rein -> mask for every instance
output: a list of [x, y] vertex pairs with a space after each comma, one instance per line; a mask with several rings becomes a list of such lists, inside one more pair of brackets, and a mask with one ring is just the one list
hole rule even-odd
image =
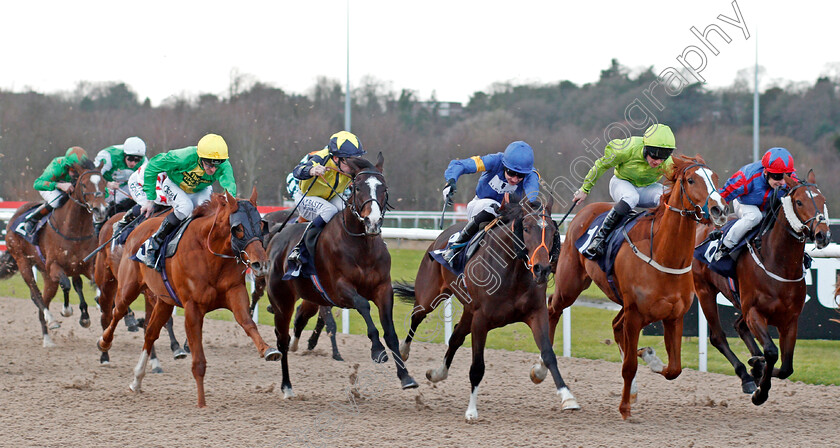
[[[225, 259], [232, 259], [236, 260], [237, 264], [241, 263], [245, 265], [247, 270], [251, 260], [246, 260], [247, 254], [244, 250], [240, 251], [238, 254], [232, 255], [223, 254], [215, 252], [210, 246], [210, 236], [212, 235], [221, 207], [219, 207], [216, 211], [211, 227], [207, 235], [205, 243], [207, 248], [209, 252], [218, 257]], [[257, 237], [253, 237], [251, 240], [247, 241], [243, 247], [245, 247], [249, 244], [256, 239], [260, 239]], [[244, 253], [245, 257], [240, 256]]]
[[[691, 209], [679, 209], [669, 205], [667, 209], [678, 213], [682, 216], [686, 216], [691, 218], [698, 222], [702, 222], [703, 219], [710, 219], [710, 214], [708, 206], [710, 198], [714, 191], [709, 192], [702, 207], [694, 203], [692, 199], [688, 196], [684, 186], [684, 182], [680, 181], [680, 187], [681, 193], [683, 198], [688, 200], [692, 207]], [[703, 167], [708, 168], [707, 164], [695, 163], [688, 166], [683, 170], [683, 179], [688, 170], [695, 167]], [[711, 178], [708, 177], [708, 173], [703, 172], [707, 176], [708, 184], [713, 185]], [[698, 213], [702, 211], [702, 215]]]
[[[321, 178], [324, 182], [331, 190], [344, 204], [345, 208], [349, 209], [359, 222], [364, 222], [364, 218], [360, 214], [356, 205], [356, 192], [355, 181], [358, 176], [364, 174], [380, 176], [384, 179], [384, 174], [380, 172], [368, 170], [359, 172], [352, 176], [340, 170], [330, 167], [326, 168], [339, 174], [350, 178], [353, 186], [353, 190], [351, 194], [352, 200], [352, 204], [346, 199], [331, 185], [322, 177]], [[388, 193], [386, 186], [384, 204], [379, 202], [374, 196], [362, 203], [360, 208], [364, 208], [367, 203], [374, 202], [378, 205], [382, 211], [382, 219], [384, 219], [385, 214], [390, 206], [388, 203]], [[358, 233], [352, 232], [347, 228], [346, 217], [342, 212], [342, 226], [344, 230], [348, 235], [356, 237], [375, 236], [379, 234], [370, 234], [365, 231]]]

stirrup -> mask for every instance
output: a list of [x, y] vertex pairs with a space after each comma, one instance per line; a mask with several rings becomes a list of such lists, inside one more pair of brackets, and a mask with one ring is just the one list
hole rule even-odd
[[147, 266], [153, 269], [157, 269], [157, 251], [153, 249], [153, 243], [150, 239], [144, 242], [140, 247], [135, 255], [137, 259], [144, 263]]
[[725, 257], [730, 255], [732, 250], [732, 248], [730, 248], [722, 243], [721, 243], [717, 250], [713, 256], [713, 260], [714, 262], [718, 262], [719, 261]]

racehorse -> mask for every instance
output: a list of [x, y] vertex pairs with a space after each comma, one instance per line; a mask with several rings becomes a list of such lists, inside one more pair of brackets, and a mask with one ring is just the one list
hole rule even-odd
[[304, 275], [284, 281], [287, 254], [299, 240], [304, 230], [305, 225], [288, 226], [271, 239], [268, 248], [270, 262], [267, 283], [268, 296], [274, 312], [275, 330], [279, 348], [282, 353], [282, 388], [285, 398], [294, 397], [288, 371], [289, 327], [294, 305], [298, 297], [322, 306], [330, 305], [345, 308], [355, 308], [362, 316], [367, 326], [367, 334], [372, 343], [371, 356], [376, 363], [386, 362], [388, 358], [370, 314], [369, 300], [375, 303], [378, 309], [386, 343], [395, 359], [397, 374], [403, 389], [416, 388], [417, 384], [409, 374], [398, 354], [398, 341], [393, 322], [393, 292], [390, 274], [391, 262], [390, 255], [381, 236], [381, 225], [387, 205], [387, 187], [382, 170], [385, 158], [379, 153], [376, 165], [362, 158], [345, 158], [350, 168], [348, 175], [352, 178], [350, 195], [343, 210], [328, 222], [320, 234], [313, 258], [317, 275]]
[[[88, 158], [81, 163], [74, 166], [74, 172], [80, 173], [73, 183], [74, 187], [66, 204], [54, 210], [40, 233], [37, 246], [30, 243], [14, 231], [13, 225], [17, 217], [27, 212], [39, 203], [29, 202], [18, 208], [7, 224], [6, 242], [7, 251], [0, 260], [0, 278], [8, 278], [18, 269], [30, 290], [30, 298], [38, 308], [44, 347], [55, 347], [48, 332], [48, 321], [51, 329], [59, 328], [60, 323], [54, 319], [48, 308], [60, 285], [64, 295], [64, 307], [60, 315], [67, 317], [73, 314], [69, 304], [70, 278], [80, 300], [80, 325], [85, 328], [90, 327], [90, 318], [84, 297], [81, 275], [94, 279], [93, 262], [86, 262], [82, 259], [98, 245], [94, 234], [93, 221], [103, 219], [107, 210], [106, 195], [106, 182], [99, 170]], [[33, 266], [45, 274], [43, 296], [39, 289], [32, 270]]]
[[[289, 350], [293, 352], [297, 351], [300, 337], [310, 318], [317, 314], [318, 318], [315, 326], [307, 344], [307, 350], [313, 350], [316, 346], [322, 330], [326, 327], [331, 343], [333, 360], [343, 361], [338, 349], [336, 338], [337, 326], [331, 311], [332, 306], [319, 306], [309, 301], [302, 301], [295, 310], [294, 328]], [[289, 216], [294, 210], [281, 210], [265, 214], [262, 219], [264, 226], [264, 242], [266, 246], [273, 236], [280, 231], [284, 223], [288, 222], [287, 218], [295, 219], [295, 216]], [[265, 277], [254, 277], [254, 289], [251, 293], [251, 300], [250, 311], [252, 315], [265, 290]], [[273, 313], [272, 307], [268, 304], [267, 311]], [[299, 216], [297, 222], [305, 222]]]
[[159, 272], [129, 258], [155, 232], [163, 218], [152, 218], [139, 225], [127, 239], [119, 267], [114, 316], [97, 343], [98, 349], [105, 351], [110, 348], [117, 323], [126, 313], [129, 305], [145, 287], [158, 298], [147, 321], [144, 346], [129, 389], [136, 392], [140, 390], [152, 346], [176, 305], [184, 307], [186, 333], [192, 353], [192, 371], [197, 385], [198, 407], [205, 407], [204, 378], [206, 363], [202, 341], [203, 318], [206, 313], [219, 308], [229, 309], [237, 322], [252, 339], [261, 356], [268, 361], [276, 361], [281, 353], [265, 344], [248, 312], [248, 295], [245, 283], [245, 272], [248, 267], [257, 275], [262, 275], [268, 261], [263, 247], [259, 213], [256, 208], [257, 194], [255, 187], [249, 200], [237, 200], [228, 193], [213, 195], [210, 201], [196, 208], [189, 226], [184, 230], [176, 253], [165, 261], [163, 272]]
[[[827, 207], [825, 198], [817, 187], [814, 173], [810, 170], [806, 181], [798, 181], [788, 176], [784, 177], [790, 193], [773, 203], [760, 227], [762, 231], [758, 239], [747, 243], [748, 257], [745, 253], [736, 260], [737, 295], [733, 293], [726, 278], [710, 270], [708, 266], [698, 260], [693, 261], [694, 287], [710, 328], [710, 341], [730, 362], [741, 380], [743, 393], [752, 393], [751, 401], [757, 406], [767, 401], [772, 375], [784, 379], [793, 374], [793, 359], [799, 317], [804, 305], [806, 292], [805, 271], [803, 267], [805, 242], [809, 238], [820, 249], [830, 242]], [[716, 300], [719, 291], [742, 313], [735, 323], [735, 328], [752, 355], [748, 363], [752, 366], [751, 375], [730, 348], [721, 325]], [[768, 332], [768, 324], [778, 328], [782, 362], [780, 368], [773, 369], [780, 353]], [[696, 235], [697, 243], [704, 241], [712, 229], [700, 226]], [[753, 336], [758, 337], [761, 347], [756, 344]]]
[[[472, 334], [472, 364], [470, 370], [471, 394], [465, 417], [468, 421], [478, 418], [477, 399], [478, 388], [484, 374], [484, 347], [488, 331], [516, 322], [524, 322], [531, 328], [536, 344], [547, 367], [551, 371], [563, 410], [577, 410], [581, 408], [561, 377], [549, 335], [549, 320], [545, 302], [548, 276], [551, 272], [550, 252], [554, 244], [561, 244], [555, 238], [557, 228], [550, 216], [553, 200], [551, 196], [546, 204], [509, 202], [507, 196], [499, 210], [501, 218], [489, 225], [481, 245], [465, 265], [464, 272], [457, 276], [444, 266], [428, 257], [422, 259], [414, 285], [398, 284], [394, 287], [398, 295], [415, 299], [410, 331], [402, 347], [405, 359], [408, 355], [412, 336], [425, 316], [447, 297], [455, 296], [463, 306], [463, 314], [450, 337], [443, 364], [438, 369], [426, 371], [427, 378], [434, 383], [446, 379], [454, 356], [468, 334]], [[449, 237], [463, 226], [458, 223], [445, 231], [430, 245], [429, 251], [447, 248]]]
[[[101, 324], [103, 331], [108, 327], [113, 316], [114, 297], [117, 291], [117, 278], [119, 266], [123, 252], [123, 246], [116, 244], [112, 245], [104, 243], [111, 241], [113, 232], [113, 224], [121, 219], [124, 213], [117, 213], [104, 224], [99, 236], [100, 245], [105, 244], [103, 248], [96, 255], [94, 266], [95, 281], [100, 290], [99, 302], [101, 310]], [[180, 347], [179, 343], [175, 337], [173, 329], [173, 319], [170, 317], [165, 325], [170, 338], [170, 346], [176, 359], [186, 358], [188, 352]], [[145, 299], [145, 308], [146, 316], [150, 316], [157, 299], [149, 288], [144, 288], [143, 292]], [[163, 372], [153, 346], [150, 356], [150, 362], [152, 366], [152, 371], [156, 373]], [[106, 351], [101, 353], [100, 364], [109, 364], [109, 355]]]
[[[637, 356], [644, 356], [653, 370], [672, 381], [682, 372], [680, 355], [683, 318], [693, 299], [693, 283], [690, 271], [694, 245], [694, 234], [697, 223], [711, 221], [718, 226], [725, 222], [724, 204], [717, 190], [717, 176], [700, 157], [675, 156], [673, 169], [667, 176], [665, 193], [653, 213], [639, 218], [634, 228], [624, 234], [624, 240], [616, 256], [612, 279], [592, 260], [586, 258], [575, 248], [575, 241], [585, 233], [594, 219], [611, 208], [612, 203], [592, 203], [583, 208], [571, 222], [562, 247], [555, 274], [555, 290], [549, 301], [551, 341], [563, 310], [571, 305], [593, 280], [610, 299], [622, 307], [613, 321], [614, 336], [623, 359], [622, 374], [624, 381], [619, 410], [624, 420], [630, 416], [630, 406], [636, 395], [635, 377], [638, 363]], [[664, 325], [664, 340], [668, 356], [668, 364], [665, 369], [649, 348], [637, 351], [640, 332], [645, 325], [661, 320]], [[532, 371], [532, 380], [537, 381], [545, 374], [539, 363]], [[620, 228], [615, 232], [625, 232]]]

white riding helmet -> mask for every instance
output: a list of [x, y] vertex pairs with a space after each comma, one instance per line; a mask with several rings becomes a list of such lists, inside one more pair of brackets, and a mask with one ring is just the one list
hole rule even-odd
[[145, 157], [146, 150], [146, 146], [144, 141], [138, 137], [130, 137], [126, 139], [123, 145], [123, 150], [126, 155], [142, 156]]

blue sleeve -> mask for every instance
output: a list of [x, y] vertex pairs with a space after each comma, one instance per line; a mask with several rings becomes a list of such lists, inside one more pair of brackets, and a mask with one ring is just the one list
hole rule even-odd
[[450, 162], [444, 174], [445, 180], [453, 179], [457, 180], [462, 174], [470, 174], [487, 171], [492, 171], [496, 169], [501, 162], [502, 153], [483, 156], [474, 156], [467, 159], [455, 159]]
[[293, 177], [300, 180], [305, 180], [311, 178], [310, 170], [315, 164], [322, 165], [326, 165], [326, 160], [316, 154], [312, 154], [304, 158], [307, 160], [301, 162], [296, 166], [292, 172]]
[[530, 201], [534, 201], [538, 199], [539, 192], [540, 188], [539, 175], [535, 172], [532, 171], [522, 182], [522, 187], [524, 194]]

